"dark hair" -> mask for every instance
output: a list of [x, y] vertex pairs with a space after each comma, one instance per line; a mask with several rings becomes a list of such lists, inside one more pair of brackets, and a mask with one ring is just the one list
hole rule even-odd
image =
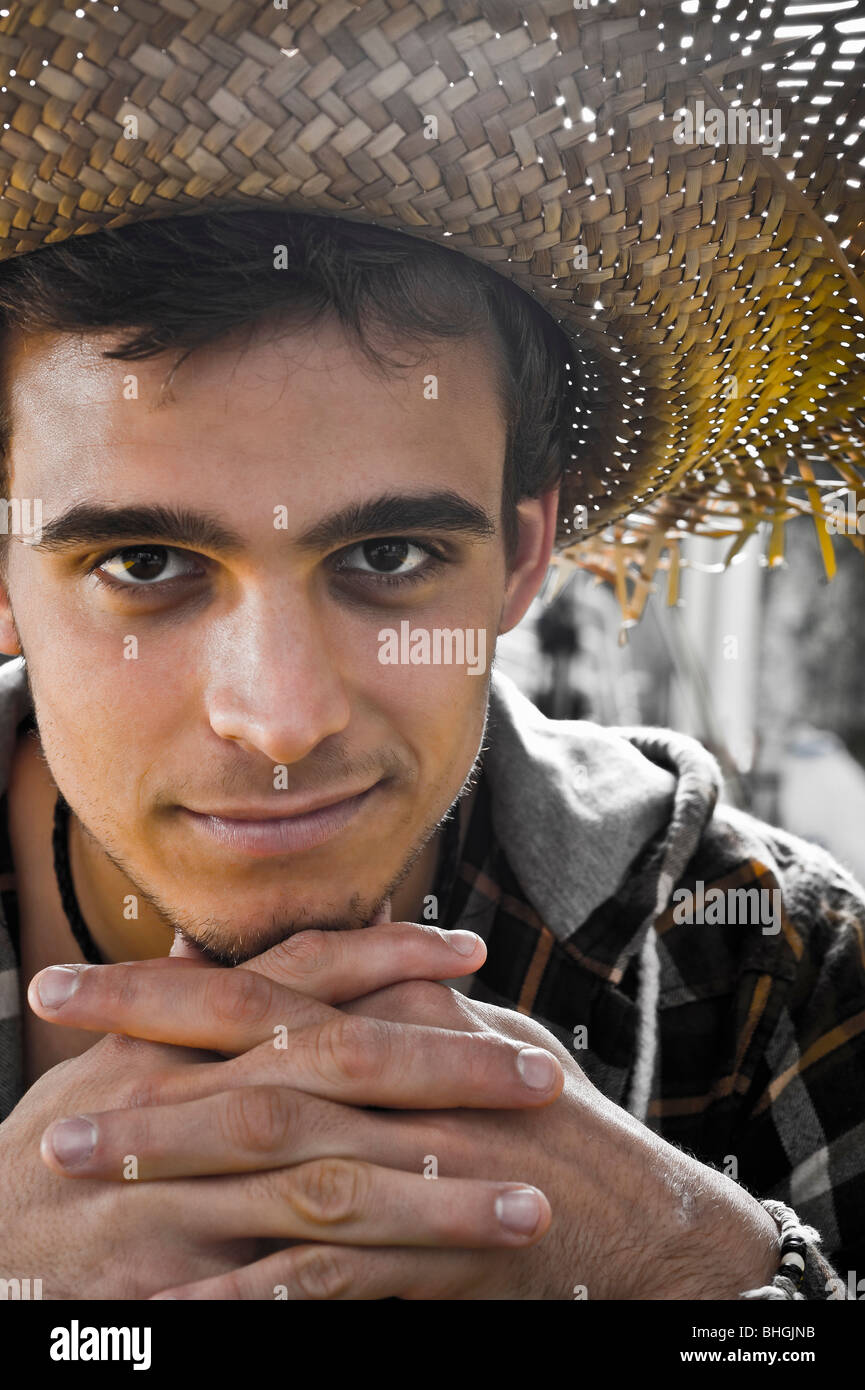
[[574, 394], [569, 380], [572, 349], [555, 321], [509, 280], [469, 257], [421, 239], [370, 224], [266, 208], [145, 220], [80, 236], [10, 259], [0, 267], [0, 486], [8, 486], [8, 460], [13, 428], [3, 356], [3, 333], [7, 330], [72, 332], [129, 328], [130, 332], [104, 357], [134, 361], [181, 349], [170, 376], [197, 347], [265, 320], [306, 326], [329, 313], [355, 336], [374, 367], [386, 373], [405, 365], [382, 352], [379, 344], [460, 337], [486, 332], [497, 351], [497, 377], [507, 428], [502, 513], [506, 550], [511, 555], [516, 533], [515, 505], [520, 499], [539, 495], [558, 483], [567, 467]]

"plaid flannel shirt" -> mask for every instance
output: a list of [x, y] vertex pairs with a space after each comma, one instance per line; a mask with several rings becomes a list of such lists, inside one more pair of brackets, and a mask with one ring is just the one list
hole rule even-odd
[[[669, 895], [683, 888], [708, 899], [710, 888], [781, 890], [782, 912], [778, 933], [743, 932], [739, 925], [678, 922], [673, 902], [655, 918], [661, 968], [658, 1063], [646, 1123], [666, 1140], [736, 1179], [757, 1197], [782, 1199], [821, 1234], [824, 1255], [812, 1247], [802, 1292], [807, 1299], [865, 1298], [865, 897], [856, 883], [823, 851], [728, 807], [718, 807], [704, 830], [695, 853]], [[592, 913], [570, 940], [559, 940], [530, 904], [494, 833], [489, 785], [482, 779], [460, 859], [443, 886], [443, 926], [475, 930], [487, 941], [488, 957], [466, 991], [473, 998], [532, 1016], [572, 1051], [580, 1024], [590, 1045], [573, 1053], [591, 1082], [613, 1101], [624, 1105], [636, 1049], [639, 961], [626, 947], [654, 908], [665, 833], [657, 834], [638, 856], [620, 889]]]

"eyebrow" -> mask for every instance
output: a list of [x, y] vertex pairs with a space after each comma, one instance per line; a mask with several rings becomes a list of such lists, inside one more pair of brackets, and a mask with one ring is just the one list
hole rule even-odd
[[304, 549], [322, 550], [336, 544], [372, 534], [397, 534], [401, 531], [422, 529], [469, 534], [481, 538], [487, 538], [495, 534], [496, 524], [483, 508], [452, 491], [442, 491], [433, 493], [400, 495], [387, 494], [363, 503], [353, 504], [316, 524], [297, 539], [296, 543]]
[[[244, 538], [213, 515], [159, 504], [113, 506], [81, 501], [42, 525], [39, 543], [28, 543], [28, 548], [39, 552], [62, 553], [86, 544], [107, 544], [121, 539], [157, 541], [227, 554], [238, 554], [247, 546]], [[293, 541], [305, 550], [322, 550], [336, 544], [371, 535], [422, 529], [463, 533], [485, 539], [495, 534], [496, 524], [483, 508], [451, 490], [420, 494], [386, 494], [366, 502], [353, 504], [321, 520]]]

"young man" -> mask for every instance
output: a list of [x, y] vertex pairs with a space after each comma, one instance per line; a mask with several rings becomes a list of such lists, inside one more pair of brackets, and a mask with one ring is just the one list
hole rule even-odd
[[[731, 18], [664, 5], [434, 4], [173, 5], [118, 5], [46, 5], [0, 14], [9, 72], [0, 92], [0, 451], [13, 521], [2, 552], [0, 763], [6, 877], [0, 943], [0, 1279], [42, 1279], [45, 1297], [691, 1299], [854, 1297], [863, 1251], [863, 890], [824, 852], [720, 805], [718, 767], [699, 745], [671, 733], [546, 722], [491, 666], [497, 636], [520, 622], [558, 547], [616, 584], [626, 618], [637, 618], [662, 555], [674, 589], [683, 530], [744, 536], [768, 518], [773, 561], [791, 515], [823, 512], [813, 462], [855, 491], [861, 480], [861, 236], [860, 134], [843, 125], [862, 88], [862, 59], [840, 59], [812, 118], [797, 51]], [[819, 76], [845, 47], [833, 29], [822, 40]], [[805, 501], [791, 493], [791, 438]]]
[[[790, 1200], [842, 1262], [859, 1257], [862, 1177], [851, 1147], [862, 1118], [846, 1087], [860, 1065], [862, 892], [824, 853], [717, 805], [718, 769], [699, 745], [675, 735], [546, 722], [503, 678], [425, 654], [413, 633], [471, 632], [476, 655], [519, 621], [542, 581], [553, 545], [561, 457], [546, 439], [543, 394], [512, 397], [513, 323], [529, 348], [520, 369], [556, 381], [566, 352], [537, 309], [469, 263], [385, 232], [265, 213], [139, 225], [44, 251], [29, 261], [25, 295], [7, 275], [5, 355], [9, 494], [44, 499], [39, 535], [6, 538], [2, 647], [24, 655], [1, 672], [9, 862], [18, 898], [4, 897], [30, 1009], [7, 996], [0, 1161], [4, 1211], [0, 1272], [42, 1277], [48, 1297], [308, 1297], [730, 1298], [770, 1285], [779, 1268], [778, 1226], [758, 1197]], [[714, 888], [778, 893], [777, 913], [684, 920], [673, 904]], [[806, 1293], [825, 1298], [842, 1285], [808, 1233]], [[380, 659], [400, 625], [408, 625], [407, 660]], [[192, 350], [167, 383], [166, 341]], [[280, 242], [296, 275], [266, 268]], [[114, 265], [121, 254], [130, 268], [119, 305]], [[370, 358], [402, 346], [401, 369]], [[219, 329], [248, 315], [246, 334]]]

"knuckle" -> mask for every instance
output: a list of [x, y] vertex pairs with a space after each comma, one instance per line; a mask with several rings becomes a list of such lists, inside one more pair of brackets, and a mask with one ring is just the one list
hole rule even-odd
[[[97, 978], [107, 995], [107, 1002], [123, 1011], [133, 1007], [140, 997], [140, 973], [135, 967], [120, 964], [110, 967], [111, 972], [107, 980], [104, 975]], [[92, 972], [84, 972], [90, 974], [92, 979]]]
[[220, 1299], [228, 1301], [245, 1301], [249, 1298], [244, 1269], [226, 1271], [218, 1277], [218, 1290]]
[[106, 1054], [106, 1062], [110, 1065], [128, 1066], [148, 1045], [145, 1040], [136, 1038], [122, 1033], [109, 1033], [102, 1038], [97, 1046]]
[[357, 1218], [362, 1213], [369, 1188], [369, 1174], [364, 1166], [352, 1160], [330, 1157], [304, 1164], [289, 1171], [289, 1197], [295, 1209], [305, 1220], [318, 1225], [331, 1225], [345, 1223]]
[[266, 1086], [248, 1087], [241, 1086], [224, 1094], [221, 1119], [224, 1136], [232, 1148], [254, 1153], [267, 1153], [284, 1148], [294, 1128], [297, 1108], [291, 1096], [284, 1090]]
[[408, 1011], [419, 1015], [440, 1014], [442, 1009], [449, 1001], [450, 990], [435, 982], [420, 979], [401, 982], [393, 987], [394, 1000]]
[[140, 1076], [134, 1077], [125, 1083], [120, 1103], [121, 1107], [125, 1109], [138, 1109], [156, 1106], [162, 1103], [164, 1089], [167, 1083], [167, 1078], [163, 1073], [153, 1072]]
[[317, 1062], [321, 1074], [328, 1080], [365, 1082], [378, 1080], [387, 1066], [392, 1050], [390, 1029], [380, 1021], [356, 1015], [340, 1014], [316, 1032]]
[[353, 1282], [349, 1256], [345, 1251], [325, 1246], [297, 1247], [292, 1255], [291, 1271], [295, 1285], [304, 1296], [311, 1300], [323, 1300], [338, 1299], [345, 1296], [350, 1292]]
[[218, 1022], [223, 1024], [262, 1023], [270, 1013], [274, 987], [264, 976], [255, 971], [235, 969], [209, 971], [206, 988], [206, 1005]]
[[333, 953], [333, 944], [328, 939], [329, 933], [314, 929], [308, 929], [294, 935], [274, 948], [278, 953], [280, 962], [293, 974], [308, 975], [315, 975], [327, 966]]
[[470, 1087], [489, 1079], [491, 1071], [497, 1071], [504, 1066], [513, 1070], [515, 1053], [511, 1042], [491, 1032], [467, 1032], [461, 1035], [460, 1044], [462, 1051], [461, 1072]]

